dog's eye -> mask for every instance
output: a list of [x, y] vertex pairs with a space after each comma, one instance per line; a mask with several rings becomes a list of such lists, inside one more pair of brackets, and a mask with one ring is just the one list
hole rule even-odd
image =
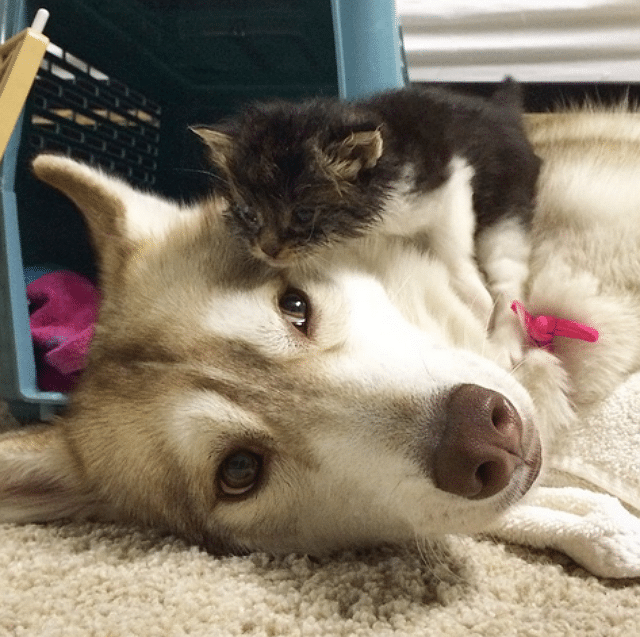
[[297, 290], [289, 289], [285, 293], [279, 300], [279, 306], [283, 316], [287, 320], [297, 329], [306, 335], [308, 324], [309, 304], [305, 295], [301, 292]]
[[237, 496], [245, 494], [253, 488], [257, 481], [260, 473], [262, 463], [260, 456], [248, 451], [236, 451], [225, 459], [222, 464], [219, 471], [219, 482], [221, 490], [227, 495]]

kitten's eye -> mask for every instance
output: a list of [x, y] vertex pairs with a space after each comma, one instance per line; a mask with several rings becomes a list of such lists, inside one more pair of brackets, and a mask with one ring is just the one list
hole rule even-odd
[[241, 204], [243, 205], [237, 205], [234, 209], [235, 214], [249, 227], [256, 227], [259, 223], [259, 218], [256, 212], [247, 205]]
[[219, 481], [220, 489], [227, 495], [237, 496], [248, 493], [255, 485], [259, 477], [262, 465], [262, 459], [258, 455], [248, 451], [241, 450], [233, 453], [226, 458], [220, 467], [219, 474]]
[[313, 210], [309, 209], [297, 209], [294, 214], [296, 222], [302, 225], [306, 225], [313, 220], [314, 214]]
[[287, 320], [297, 329], [301, 332], [306, 335], [308, 328], [308, 321], [310, 309], [309, 303], [307, 298], [303, 293], [298, 290], [292, 289], [288, 289], [279, 300], [279, 306], [283, 316]]

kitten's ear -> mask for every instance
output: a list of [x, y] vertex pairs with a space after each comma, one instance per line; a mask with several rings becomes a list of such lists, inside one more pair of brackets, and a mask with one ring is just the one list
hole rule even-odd
[[208, 147], [212, 162], [218, 167], [223, 169], [227, 167], [234, 145], [234, 139], [231, 134], [222, 130], [203, 126], [193, 126], [189, 129], [200, 137]]
[[341, 180], [354, 181], [362, 170], [375, 167], [383, 152], [383, 141], [381, 132], [379, 128], [374, 129], [352, 132], [342, 139], [337, 145], [333, 145], [326, 153], [326, 161], [325, 166], [327, 170], [334, 178]]

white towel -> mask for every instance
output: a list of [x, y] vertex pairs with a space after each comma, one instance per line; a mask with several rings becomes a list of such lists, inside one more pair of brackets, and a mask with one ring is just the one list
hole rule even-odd
[[611, 578], [640, 577], [640, 519], [624, 508], [618, 499], [612, 496], [574, 487], [553, 488], [541, 487], [527, 503], [515, 507], [496, 530], [498, 535], [504, 540], [537, 548], [549, 548], [562, 551], [596, 576]]
[[495, 529], [495, 533], [505, 540], [541, 548], [561, 550], [595, 575], [614, 578], [640, 577], [640, 437], [640, 373], [633, 375], [614, 392], [595, 410], [569, 431], [564, 433], [557, 446], [558, 451], [549, 461], [550, 472], [543, 486], [510, 512]]

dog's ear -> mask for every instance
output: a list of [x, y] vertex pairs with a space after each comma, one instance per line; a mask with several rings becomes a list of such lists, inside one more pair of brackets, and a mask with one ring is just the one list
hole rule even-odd
[[357, 130], [349, 132], [336, 143], [331, 144], [324, 152], [324, 170], [337, 181], [354, 182], [362, 171], [375, 167], [383, 152], [383, 140], [381, 131], [378, 126], [368, 130]]
[[150, 194], [137, 191], [125, 182], [100, 170], [62, 156], [42, 154], [34, 159], [33, 170], [38, 178], [60, 191], [76, 204], [84, 216], [97, 256], [103, 290], [107, 290], [114, 273], [118, 271], [123, 262], [141, 243], [161, 240], [173, 226], [190, 213], [176, 204]]
[[99, 508], [83, 479], [75, 458], [65, 439], [60, 425], [33, 426], [0, 435], [0, 522], [16, 522], [20, 523], [39, 522], [63, 518], [87, 518], [98, 512]]
[[221, 129], [204, 126], [193, 126], [189, 129], [201, 138], [206, 145], [209, 151], [210, 158], [213, 164], [224, 171], [226, 171], [234, 146], [234, 138], [232, 133]]
[[112, 180], [93, 168], [62, 156], [44, 154], [36, 157], [33, 163], [33, 170], [38, 178], [60, 191], [73, 201], [83, 214], [88, 225], [89, 231], [100, 260], [108, 259], [123, 235], [125, 226], [123, 194], [124, 184], [119, 184], [118, 188], [113, 187]]

